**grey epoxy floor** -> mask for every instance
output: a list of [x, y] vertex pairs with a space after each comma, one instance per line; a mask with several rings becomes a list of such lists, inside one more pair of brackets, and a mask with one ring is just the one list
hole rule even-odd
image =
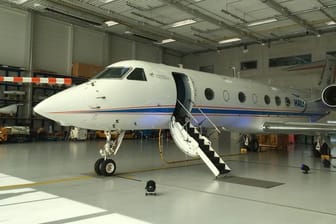
[[[133, 140], [126, 140], [115, 159], [117, 163], [117, 177], [97, 177], [92, 171], [93, 164], [98, 157], [98, 148], [103, 147], [105, 141], [71, 142], [47, 142], [0, 145], [0, 223], [170, 223], [309, 223], [336, 223], [336, 169], [332, 167], [328, 169], [323, 167], [319, 159], [311, 157], [310, 147], [305, 145], [293, 146], [288, 150], [271, 150], [266, 152], [224, 157], [232, 169], [231, 176], [243, 177], [276, 182], [284, 184], [271, 188], [264, 188], [224, 182], [222, 178], [216, 180], [206, 166], [200, 161], [174, 163], [168, 164], [160, 159], [156, 140], [137, 141]], [[176, 148], [172, 141], [164, 141], [164, 158], [168, 161], [184, 160], [188, 158]], [[157, 182], [157, 196], [145, 196], [145, 184], [150, 178]], [[303, 162], [313, 168], [309, 175], [301, 174], [300, 167]], [[226, 150], [221, 150], [220, 153], [227, 154]]]

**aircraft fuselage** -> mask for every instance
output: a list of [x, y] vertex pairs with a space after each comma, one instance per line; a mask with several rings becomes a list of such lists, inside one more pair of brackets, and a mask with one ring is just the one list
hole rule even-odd
[[[297, 91], [272, 87], [247, 80], [218, 75], [180, 68], [140, 61], [124, 61], [109, 65], [107, 69], [113, 67], [126, 67], [130, 70], [118, 78], [108, 78], [100, 77], [94, 78], [83, 84], [65, 90], [45, 100], [35, 107], [36, 112], [46, 117], [59, 122], [64, 125], [70, 125], [88, 129], [103, 130], [123, 130], [168, 129], [172, 114], [178, 117], [187, 116], [187, 109], [203, 127], [211, 127], [210, 122], [205, 118], [204, 114], [218, 126], [223, 127], [229, 130], [247, 133], [258, 133], [263, 132], [263, 124], [268, 121], [310, 122], [328, 114], [327, 109], [321, 111], [322, 103], [309, 103]], [[142, 68], [145, 74], [145, 80], [136, 80], [128, 79], [129, 74], [136, 68]]]

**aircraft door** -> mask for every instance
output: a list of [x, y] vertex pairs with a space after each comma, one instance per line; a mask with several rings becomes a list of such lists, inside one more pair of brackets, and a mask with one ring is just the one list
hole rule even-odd
[[175, 106], [174, 116], [175, 116], [177, 120], [184, 120], [185, 117], [188, 116], [188, 112], [191, 112], [192, 106], [192, 104], [194, 100], [194, 94], [192, 82], [190, 78], [186, 75], [182, 73], [174, 72], [172, 72], [175, 81], [177, 94], [176, 107]]

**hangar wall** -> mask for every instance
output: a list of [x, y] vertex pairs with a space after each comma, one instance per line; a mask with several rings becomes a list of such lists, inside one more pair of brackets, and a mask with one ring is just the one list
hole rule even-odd
[[[212, 52], [188, 55], [182, 58], [184, 67], [199, 70], [199, 66], [204, 66], [213, 65], [215, 73], [232, 76], [233, 73], [231, 68], [235, 66], [239, 72], [240, 68], [240, 63], [246, 61], [257, 60], [258, 64], [257, 69], [251, 69], [243, 71], [240, 71], [240, 77], [247, 78], [276, 85], [303, 88], [309, 88], [318, 83], [318, 81], [321, 70], [316, 70], [308, 72], [291, 72], [285, 71], [285, 67], [280, 67], [270, 68], [268, 60], [271, 58], [283, 57], [306, 54], [312, 54], [312, 61], [324, 60], [327, 52], [336, 50], [336, 42], [333, 41], [336, 37], [335, 33], [322, 34], [321, 37], [309, 36], [296, 39], [292, 39], [286, 42], [276, 43], [271, 43], [270, 46], [252, 45], [248, 46], [248, 52], [243, 54], [243, 48], [241, 47], [226, 49], [219, 52]], [[302, 82], [302, 79], [310, 81]]]
[[26, 67], [27, 63], [26, 58], [27, 51], [26, 46], [26, 38], [28, 34], [27, 24], [28, 18], [28, 13], [24, 11], [12, 9], [0, 8], [0, 31], [1, 29], [0, 36], [0, 64], [10, 65], [17, 66], [22, 66]]
[[54, 19], [35, 13], [17, 9], [0, 7], [0, 27], [1, 31], [0, 36], [0, 64], [22, 67], [29, 69], [51, 71], [70, 76], [72, 64], [76, 62], [99, 65], [104, 66], [120, 60], [135, 59], [168, 64], [182, 61], [180, 57], [165, 51], [160, 47], [150, 44], [131, 40], [108, 33], [74, 25]]

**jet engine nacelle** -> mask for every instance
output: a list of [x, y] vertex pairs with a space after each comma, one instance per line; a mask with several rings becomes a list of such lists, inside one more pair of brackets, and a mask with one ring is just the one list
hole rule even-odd
[[336, 84], [333, 84], [328, 86], [324, 89], [323, 89], [321, 98], [322, 98], [323, 103], [329, 107], [334, 108], [336, 108]]

